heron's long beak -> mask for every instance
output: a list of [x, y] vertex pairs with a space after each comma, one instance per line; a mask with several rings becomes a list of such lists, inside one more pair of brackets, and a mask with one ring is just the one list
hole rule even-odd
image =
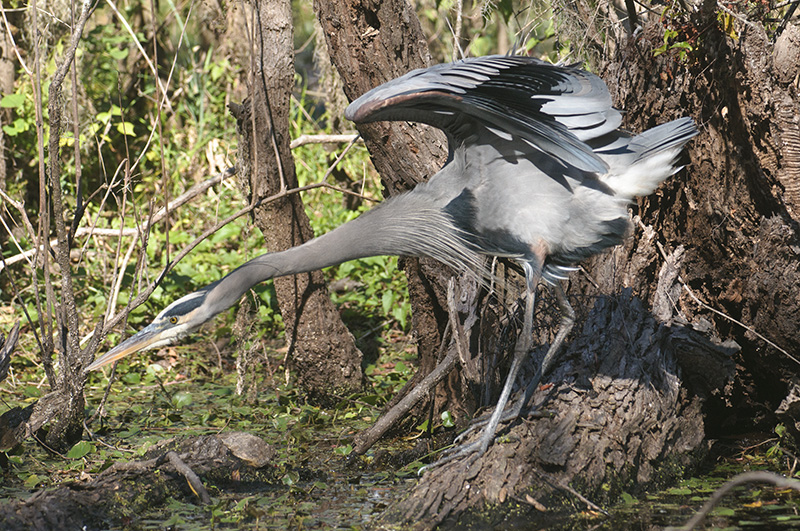
[[162, 338], [163, 328], [159, 327], [154, 324], [151, 324], [143, 329], [98, 358], [91, 364], [87, 367], [86, 371], [91, 371], [116, 361], [128, 355], [145, 349], [159, 342]]

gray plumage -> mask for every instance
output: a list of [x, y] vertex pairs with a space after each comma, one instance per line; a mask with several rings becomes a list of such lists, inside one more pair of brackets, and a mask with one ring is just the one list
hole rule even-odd
[[159, 314], [152, 324], [94, 362], [89, 371], [136, 351], [173, 342], [235, 303], [252, 286], [269, 278], [311, 271], [357, 258], [379, 255], [428, 256], [460, 270], [480, 271], [484, 255], [512, 258], [524, 268], [528, 287], [524, 328], [498, 406], [478, 446], [468, 450], [483, 452], [493, 437], [522, 360], [529, 350], [535, 289], [541, 279], [554, 288], [564, 314], [562, 325], [539, 373], [546, 373], [572, 324], [572, 311], [558, 283], [576, 262], [621, 242], [630, 229], [628, 206], [637, 196], [651, 194], [662, 181], [680, 169], [678, 160], [685, 143], [698, 133], [691, 118], [684, 118], [653, 128], [635, 137], [619, 129], [621, 114], [612, 107], [610, 95], [602, 79], [575, 66], [557, 66], [525, 56], [488, 56], [416, 70], [367, 92], [348, 107], [344, 116], [359, 123], [387, 120], [421, 121], [444, 130], [449, 140], [449, 161], [437, 174], [411, 191], [388, 200], [358, 218], [300, 246], [254, 258], [219, 281], [178, 300]]

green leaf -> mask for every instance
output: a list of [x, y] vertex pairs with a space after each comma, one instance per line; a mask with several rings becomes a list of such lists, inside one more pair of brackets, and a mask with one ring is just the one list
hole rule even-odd
[[79, 441], [69, 450], [67, 454], [67, 458], [72, 459], [79, 459], [95, 451], [95, 445], [88, 441]]
[[3, 131], [9, 136], [15, 136], [29, 129], [29, 124], [24, 120], [20, 118], [14, 120], [13, 125], [3, 125]]
[[353, 450], [353, 447], [349, 444], [345, 446], [340, 446], [334, 449], [334, 453], [338, 454], [339, 455], [346, 456], [350, 454]]
[[141, 381], [141, 375], [138, 373], [125, 373], [122, 377], [123, 382], [129, 385], [133, 386], [138, 385]]
[[180, 391], [173, 395], [172, 400], [174, 407], [180, 409], [190, 405], [192, 402], [192, 396], [190, 392], [184, 391]]
[[394, 304], [396, 293], [388, 290], [383, 292], [382, 299], [382, 306], [384, 314], [389, 314], [391, 309]]
[[113, 48], [113, 47], [108, 50], [109, 55], [116, 60], [120, 60], [124, 59], [128, 56], [129, 52], [128, 48], [123, 49]]
[[36, 487], [42, 480], [39, 476], [35, 474], [31, 474], [24, 482], [25, 487], [29, 489], [32, 489]]
[[124, 135], [131, 136], [135, 136], [134, 129], [134, 125], [129, 122], [122, 122], [116, 125], [117, 131]]
[[25, 96], [23, 94], [16, 93], [4, 95], [0, 102], [0, 107], [5, 108], [15, 108], [19, 107], [23, 105], [25, 100]]
[[27, 385], [24, 389], [24, 393], [26, 397], [39, 397], [42, 395], [42, 391], [37, 386], [33, 385]]
[[446, 428], [451, 428], [455, 426], [454, 418], [452, 414], [448, 411], [441, 412], [442, 425]]

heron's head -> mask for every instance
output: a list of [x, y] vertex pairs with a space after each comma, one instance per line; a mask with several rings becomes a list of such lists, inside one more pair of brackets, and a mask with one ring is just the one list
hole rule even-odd
[[171, 304], [156, 316], [152, 323], [98, 358], [87, 367], [87, 371], [91, 371], [118, 360], [130, 354], [171, 344], [191, 333], [217, 314], [209, 310], [207, 297], [212, 286], [205, 288], [187, 295]]

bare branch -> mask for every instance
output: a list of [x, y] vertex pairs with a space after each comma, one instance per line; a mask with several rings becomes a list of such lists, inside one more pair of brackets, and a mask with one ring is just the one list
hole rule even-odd
[[751, 483], [766, 483], [771, 484], [778, 488], [787, 489], [791, 489], [800, 492], [800, 481], [784, 477], [778, 474], [766, 471], [752, 471], [743, 473], [735, 477], [716, 490], [713, 494], [696, 515], [691, 518], [686, 524], [678, 529], [681, 531], [689, 531], [701, 525], [705, 518], [722, 499], [726, 495], [733, 489], [740, 486]]
[[[136, 227], [115, 229], [91, 227], [81, 227], [76, 230], [74, 237], [90, 236], [113, 237], [136, 236], [150, 229], [152, 225], [161, 221], [166, 216], [167, 208], [163, 207], [153, 215], [152, 220]], [[168, 206], [168, 210], [174, 210], [179, 208], [207, 190], [235, 174], [235, 168], [232, 167], [202, 182], [195, 185], [172, 201]], [[37, 251], [42, 252], [45, 246], [41, 245], [39, 247], [25, 251], [7, 259], [4, 264], [0, 263], [0, 272], [3, 268], [32, 257]], [[0, 196], [22, 212], [24, 207], [21, 203], [14, 201], [0, 189]], [[51, 246], [57, 244], [57, 239], [53, 239], [49, 242]]]
[[346, 143], [354, 143], [360, 139], [360, 135], [356, 134], [343, 134], [339, 135], [333, 134], [304, 135], [299, 136], [291, 142], [290, 147], [291, 149], [310, 144]]

